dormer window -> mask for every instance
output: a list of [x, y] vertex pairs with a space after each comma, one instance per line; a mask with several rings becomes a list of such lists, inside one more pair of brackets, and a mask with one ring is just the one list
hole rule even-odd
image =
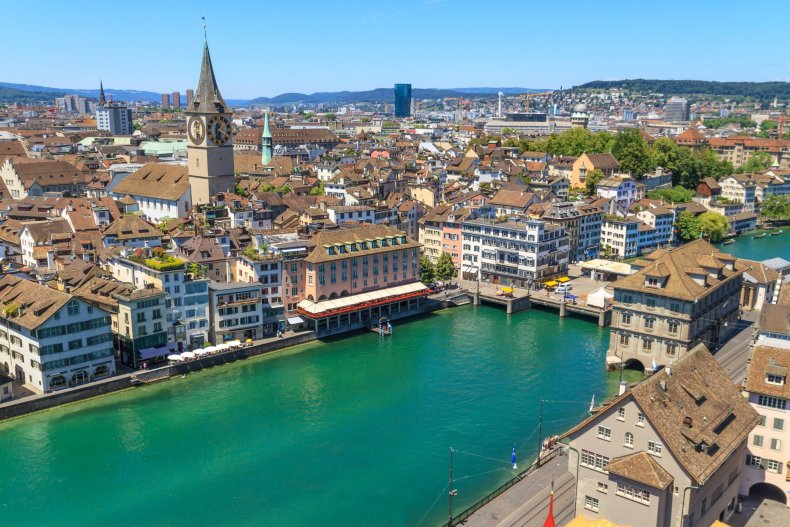
[[650, 276], [649, 275], [646, 279], [645, 285], [651, 287], [656, 287], [656, 288], [660, 287], [660, 282], [659, 278]]
[[783, 386], [785, 383], [786, 377], [784, 376], [768, 373], [766, 376], [765, 382], [768, 384]]

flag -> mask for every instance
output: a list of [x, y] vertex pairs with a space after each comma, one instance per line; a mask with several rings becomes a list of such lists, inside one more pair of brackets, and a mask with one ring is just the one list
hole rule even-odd
[[552, 491], [550, 497], [549, 511], [545, 521], [542, 527], [556, 527], [555, 521], [553, 515], [553, 481], [552, 483]]
[[593, 393], [592, 398], [590, 403], [589, 412], [590, 413], [592, 413], [595, 405], [595, 397]]
[[652, 371], [654, 374], [657, 370], [657, 366], [654, 357], [652, 360]]
[[516, 453], [515, 446], [514, 444], [511, 455], [511, 462], [513, 469], [517, 469], [516, 457]]

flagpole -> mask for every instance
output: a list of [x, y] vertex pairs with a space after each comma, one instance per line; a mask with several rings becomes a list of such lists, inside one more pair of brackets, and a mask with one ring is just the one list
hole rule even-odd
[[450, 448], [449, 480], [448, 507], [448, 527], [452, 527], [453, 523], [452, 504], [452, 497], [458, 493], [453, 487], [453, 449], [451, 446]]
[[543, 410], [543, 400], [541, 397], [540, 402], [540, 416], [539, 420], [538, 441], [539, 447], [538, 451], [537, 466], [539, 469], [541, 460], [542, 450], [542, 432]]

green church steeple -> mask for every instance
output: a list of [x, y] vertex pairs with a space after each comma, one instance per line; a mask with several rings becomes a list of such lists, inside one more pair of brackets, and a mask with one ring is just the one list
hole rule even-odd
[[273, 155], [273, 151], [272, 136], [269, 125], [269, 114], [267, 110], [265, 113], [264, 126], [262, 133], [261, 154], [261, 161], [264, 166], [268, 164], [271, 160]]

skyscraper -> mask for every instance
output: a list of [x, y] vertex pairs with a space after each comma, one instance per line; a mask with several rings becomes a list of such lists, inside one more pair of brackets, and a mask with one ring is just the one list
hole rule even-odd
[[194, 92], [191, 88], [186, 90], [187, 104], [187, 108], [191, 108], [194, 97]]
[[170, 107], [170, 98], [169, 94], [166, 93], [161, 95], [161, 108], [164, 109], [169, 109]]
[[181, 108], [180, 97], [180, 93], [177, 91], [172, 93], [172, 106], [177, 109]]
[[131, 135], [134, 130], [131, 109], [123, 105], [110, 102], [108, 105], [105, 95], [102, 82], [100, 82], [100, 88], [99, 101], [96, 110], [97, 129], [108, 131], [113, 135]]
[[394, 111], [395, 117], [409, 117], [411, 113], [411, 101], [412, 97], [411, 90], [411, 84], [394, 84], [395, 109]]

